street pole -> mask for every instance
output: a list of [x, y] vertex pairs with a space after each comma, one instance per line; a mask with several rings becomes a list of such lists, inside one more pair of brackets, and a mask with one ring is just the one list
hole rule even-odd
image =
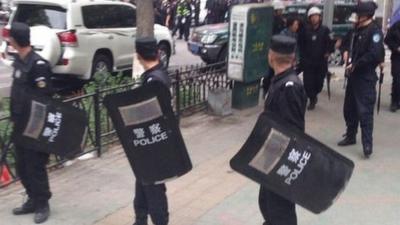
[[[136, 3], [136, 19], [137, 25], [136, 40], [137, 38], [148, 37], [154, 37], [154, 9], [153, 0], [137, 0]], [[140, 64], [136, 54], [135, 52], [133, 59], [132, 77], [134, 81], [135, 80], [138, 79], [144, 71], [144, 67]]]
[[137, 7], [136, 13], [137, 29], [137, 37], [154, 37], [154, 11], [153, 0], [138, 0], [140, 1], [136, 1]]
[[393, 0], [384, 0], [384, 4], [383, 19], [383, 31], [386, 32], [388, 27], [388, 22], [392, 14], [394, 9], [393, 8]]
[[323, 25], [327, 26], [328, 28], [332, 30], [333, 21], [334, 9], [334, 5], [335, 1], [333, 0], [325, 0], [324, 3], [323, 20]]

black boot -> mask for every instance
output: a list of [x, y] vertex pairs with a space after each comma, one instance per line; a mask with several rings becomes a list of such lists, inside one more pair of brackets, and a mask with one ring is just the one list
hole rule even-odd
[[147, 219], [147, 215], [136, 215], [136, 219], [134, 223], [132, 224], [135, 225], [148, 225]]
[[146, 221], [140, 220], [136, 220], [136, 222], [132, 225], [148, 225], [147, 220]]
[[38, 206], [35, 212], [34, 221], [37, 225], [38, 224], [46, 222], [50, 215], [50, 208], [48, 203], [45, 204], [41, 206]]
[[372, 145], [365, 145], [363, 149], [364, 151], [364, 155], [367, 159], [371, 157], [370, 156], [372, 155], [373, 150]]
[[356, 144], [356, 137], [353, 135], [348, 135], [347, 134], [343, 135], [344, 139], [339, 142], [338, 141], [338, 146], [347, 146]]
[[35, 211], [35, 205], [33, 200], [32, 199], [28, 199], [21, 207], [15, 208], [12, 211], [13, 214], [16, 215], [22, 215], [32, 213], [36, 212]]
[[393, 100], [390, 106], [390, 111], [392, 112], [396, 112], [399, 108], [399, 104], [397, 102], [393, 102]]
[[316, 97], [312, 98], [310, 98], [310, 103], [307, 109], [310, 111], [315, 109], [315, 107], [318, 101], [318, 98]]

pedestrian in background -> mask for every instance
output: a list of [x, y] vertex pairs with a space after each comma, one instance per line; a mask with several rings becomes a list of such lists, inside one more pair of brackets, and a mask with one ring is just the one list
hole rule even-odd
[[300, 26], [300, 20], [296, 17], [291, 16], [291, 17], [288, 18], [286, 23], [287, 25], [287, 27], [281, 31], [281, 34], [294, 38], [297, 42], [298, 36], [298, 34]]
[[[285, 8], [284, 4], [280, 1], [276, 1], [274, 2], [273, 3], [274, 10], [273, 27], [273, 35], [280, 34], [285, 28], [285, 21], [283, 17], [283, 11]], [[269, 65], [269, 69], [262, 79], [262, 87], [264, 91], [264, 95], [266, 94], [270, 86], [271, 82], [271, 80], [274, 76], [274, 70]]]
[[390, 109], [392, 112], [396, 112], [400, 107], [400, 21], [398, 21], [390, 27], [385, 38], [385, 42], [391, 51], [392, 52], [391, 57], [391, 65], [392, 81], [391, 102]]
[[164, 25], [164, 22], [162, 12], [162, 0], [153, 0], [154, 14], [154, 23], [157, 24]]
[[277, 1], [273, 2], [274, 11], [273, 30], [273, 35], [281, 33], [286, 27], [285, 19], [284, 19], [283, 15], [283, 11], [285, 8], [284, 4], [280, 1]]
[[226, 13], [228, 12], [228, 4], [227, 0], [207, 0], [206, 4], [207, 14], [207, 24], [210, 24], [223, 23], [225, 20]]
[[194, 10], [194, 18], [195, 26], [199, 26], [200, 24], [199, 19], [200, 15], [201, 1], [202, 0], [192, 0], [192, 2]]
[[177, 4], [176, 15], [176, 24], [171, 36], [175, 36], [176, 33], [179, 29], [179, 35], [178, 39], [182, 39], [183, 35], [185, 39], [185, 41], [188, 41], [189, 36], [190, 32], [190, 28], [192, 16], [192, 9], [191, 5], [188, 0], [179, 0]]
[[325, 77], [326, 77], [328, 70], [328, 59], [330, 55], [334, 50], [334, 44], [331, 38], [331, 32], [328, 27], [322, 25], [322, 11], [317, 7], [311, 7], [307, 14], [309, 22], [299, 34], [298, 42], [300, 51], [300, 67], [303, 72], [303, 77], [304, 85], [310, 104], [309, 102], [308, 110], [314, 110], [318, 101], [318, 94], [322, 91]]

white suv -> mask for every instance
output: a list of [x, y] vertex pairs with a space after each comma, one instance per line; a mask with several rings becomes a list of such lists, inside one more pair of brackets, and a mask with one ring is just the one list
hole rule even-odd
[[[95, 73], [107, 71], [111, 72], [127, 70], [132, 68], [136, 30], [136, 8], [132, 4], [107, 0], [14, 0], [15, 8], [11, 16], [9, 24], [3, 29], [3, 35], [6, 39], [12, 22], [20, 22], [27, 23], [31, 28], [31, 43], [35, 51], [50, 62], [53, 67], [53, 73], [59, 75], [73, 75], [84, 80], [91, 79]], [[174, 53], [174, 42], [167, 27], [154, 25], [155, 38], [158, 40], [161, 60], [164, 65], [168, 66], [170, 56]], [[13, 60], [14, 51], [7, 41], [3, 41], [0, 50], [7, 65]]]

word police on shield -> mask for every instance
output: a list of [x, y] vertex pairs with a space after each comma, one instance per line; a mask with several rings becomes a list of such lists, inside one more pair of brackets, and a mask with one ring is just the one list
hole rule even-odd
[[15, 143], [21, 146], [43, 152], [55, 154], [64, 157], [72, 157], [79, 153], [83, 150], [88, 129], [88, 120], [84, 111], [75, 107], [70, 104], [61, 102], [46, 96], [37, 95], [34, 91], [23, 90], [20, 94], [26, 99], [26, 104], [24, 104], [22, 119], [17, 121], [16, 120], [13, 138]]
[[183, 175], [192, 169], [192, 165], [178, 125], [178, 122], [171, 107], [171, 96], [169, 90], [161, 83], [157, 81], [153, 81], [143, 86], [121, 93], [105, 96], [104, 103], [115, 126], [118, 135], [136, 178], [141, 182], [145, 184], [152, 184], [163, 183], [167, 181]]
[[232, 168], [238, 172], [264, 186], [272, 191], [293, 202], [298, 204], [315, 213], [321, 213], [331, 206], [344, 190], [352, 174], [354, 167], [354, 163], [313, 138], [295, 128], [290, 126], [272, 113], [266, 112], [261, 114], [250, 136], [244, 145], [230, 162]]

